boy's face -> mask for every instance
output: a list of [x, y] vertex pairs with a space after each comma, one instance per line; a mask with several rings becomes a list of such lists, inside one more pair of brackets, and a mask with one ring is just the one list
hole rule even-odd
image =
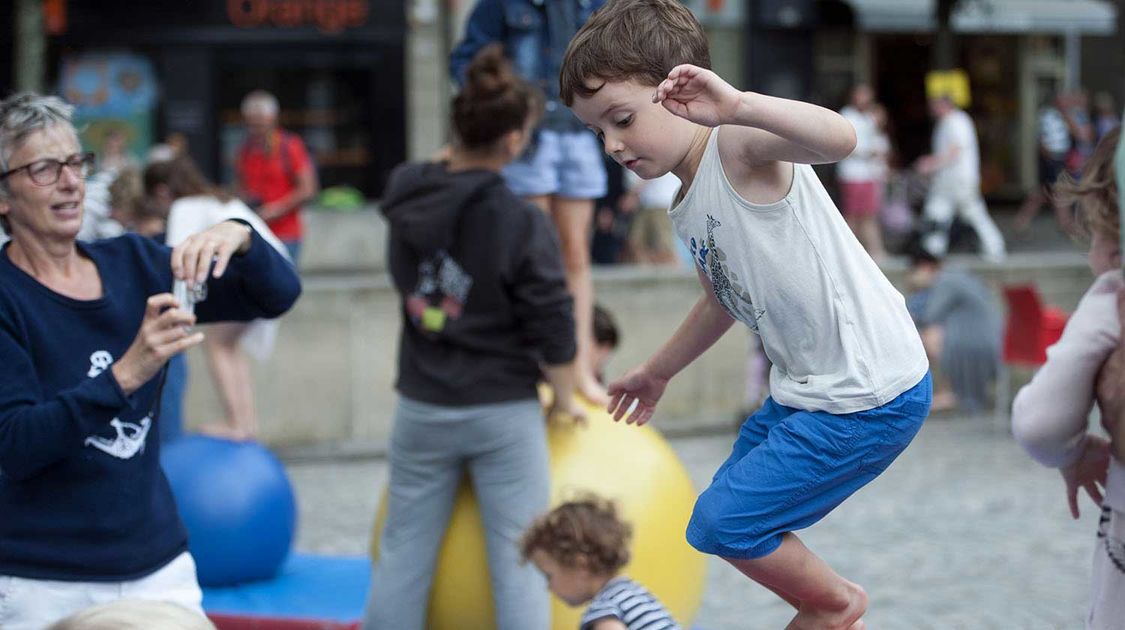
[[[630, 81], [605, 81], [601, 88], [590, 97], [576, 96], [571, 109], [602, 141], [605, 151], [616, 161], [645, 179], [652, 179], [663, 175], [674, 169], [685, 159], [698, 126], [669, 112], [663, 105], [651, 102], [656, 87]], [[597, 85], [598, 80], [592, 80], [588, 85]]]
[[535, 550], [529, 558], [546, 578], [550, 591], [570, 606], [575, 607], [585, 603], [593, 598], [597, 591], [596, 586], [592, 586], [596, 579], [588, 570], [576, 567], [566, 567], [557, 562], [553, 557], [543, 550]]

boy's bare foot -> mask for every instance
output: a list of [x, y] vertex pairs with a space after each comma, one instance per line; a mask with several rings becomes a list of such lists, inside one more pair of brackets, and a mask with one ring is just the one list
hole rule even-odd
[[207, 436], [239, 442], [250, 441], [256, 439], [256, 432], [246, 428], [232, 426], [227, 423], [211, 423], [200, 427], [199, 432]]
[[212, 437], [235, 441], [241, 440], [238, 430], [226, 423], [217, 422], [204, 425], [199, 428], [199, 433]]
[[790, 622], [785, 630], [862, 630], [866, 627], [861, 618], [866, 611], [868, 600], [866, 593], [859, 585], [850, 582], [846, 582], [848, 602], [846, 606], [834, 609], [816, 608], [803, 604], [797, 615]]
[[933, 412], [948, 411], [956, 409], [958, 402], [956, 396], [952, 391], [945, 390], [934, 392], [932, 397], [931, 410]]

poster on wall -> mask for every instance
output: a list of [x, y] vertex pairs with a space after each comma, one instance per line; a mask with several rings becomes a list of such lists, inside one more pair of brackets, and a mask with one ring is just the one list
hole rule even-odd
[[144, 155], [153, 143], [153, 124], [157, 93], [157, 83], [151, 62], [143, 56], [124, 52], [90, 52], [69, 56], [63, 61], [60, 82], [60, 94], [75, 107], [75, 123], [81, 134], [83, 146], [103, 155], [107, 141], [124, 142], [127, 153], [135, 158]]

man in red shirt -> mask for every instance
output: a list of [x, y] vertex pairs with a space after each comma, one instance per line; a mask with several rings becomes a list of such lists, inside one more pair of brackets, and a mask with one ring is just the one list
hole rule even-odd
[[257, 90], [247, 94], [240, 107], [249, 134], [238, 153], [236, 166], [241, 197], [254, 208], [288, 250], [293, 263], [297, 263], [303, 232], [301, 217], [301, 204], [312, 198], [319, 190], [317, 175], [304, 144], [299, 136], [278, 128], [279, 105], [276, 98], [268, 92]]

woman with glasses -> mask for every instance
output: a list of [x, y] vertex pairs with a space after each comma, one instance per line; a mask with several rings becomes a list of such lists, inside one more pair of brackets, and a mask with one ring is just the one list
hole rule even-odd
[[[0, 251], [0, 627], [10, 630], [38, 629], [85, 607], [121, 598], [156, 599], [174, 602], [200, 612], [201, 595], [183, 527], [159, 464], [158, 415], [162, 368], [170, 357], [202, 342], [202, 334], [190, 328], [197, 322], [275, 317], [290, 308], [301, 290], [292, 266], [246, 224], [227, 220], [185, 240], [173, 250], [134, 234], [90, 243], [75, 241], [82, 221], [85, 185], [94, 157], [82, 152], [71, 119], [72, 108], [57, 98], [23, 93], [0, 102], [0, 226], [11, 239]], [[170, 293], [176, 279], [195, 289], [207, 285], [207, 297], [191, 312]]]

